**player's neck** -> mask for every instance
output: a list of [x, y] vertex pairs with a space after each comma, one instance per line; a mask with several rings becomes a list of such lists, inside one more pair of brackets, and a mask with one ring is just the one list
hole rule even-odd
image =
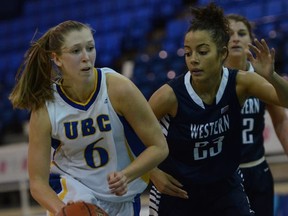
[[249, 64], [246, 58], [241, 59], [237, 58], [227, 58], [226, 62], [225, 63], [225, 67], [233, 69], [236, 69], [246, 71], [249, 69]]

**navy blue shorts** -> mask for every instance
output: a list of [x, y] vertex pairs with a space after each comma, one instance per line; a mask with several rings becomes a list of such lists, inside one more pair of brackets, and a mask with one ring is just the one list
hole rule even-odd
[[264, 216], [274, 216], [274, 183], [272, 174], [266, 160], [257, 166], [248, 168], [240, 168], [243, 174], [244, 180], [243, 184], [250, 201], [251, 207], [255, 212], [255, 215]]
[[214, 183], [206, 184], [194, 184], [184, 185], [184, 189], [188, 192], [189, 199], [183, 199], [162, 194], [159, 201], [158, 210], [158, 215], [161, 216], [189, 216], [193, 215], [198, 216], [251, 216], [255, 213], [250, 209], [250, 205], [247, 196], [244, 191], [242, 184], [243, 179], [241, 177], [236, 171], [232, 176], [228, 178]]

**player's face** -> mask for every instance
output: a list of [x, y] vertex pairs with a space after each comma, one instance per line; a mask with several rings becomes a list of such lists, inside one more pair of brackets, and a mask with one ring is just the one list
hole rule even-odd
[[89, 29], [84, 28], [79, 31], [73, 31], [69, 33], [65, 36], [65, 41], [62, 48], [62, 54], [57, 59], [57, 64], [61, 69], [63, 76], [64, 82], [90, 81], [94, 79], [94, 75], [93, 70], [95, 62], [96, 56], [95, 44], [93, 36]]
[[207, 79], [216, 79], [221, 76], [222, 64], [224, 57], [217, 49], [216, 45], [213, 41], [208, 31], [195, 31], [193, 32], [191, 31], [186, 34], [184, 41], [185, 61], [187, 66], [192, 76], [193, 81], [207, 81]]
[[230, 38], [228, 46], [229, 54], [229, 55], [233, 56], [237, 56], [241, 57], [246, 56], [246, 51], [249, 49], [248, 44], [252, 42], [250, 37], [249, 32], [246, 26], [243, 22], [237, 22], [233, 20], [229, 20], [229, 25], [231, 30], [230, 33]]

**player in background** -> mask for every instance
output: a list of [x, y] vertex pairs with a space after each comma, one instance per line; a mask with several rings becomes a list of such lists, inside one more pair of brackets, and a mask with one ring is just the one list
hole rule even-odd
[[[257, 98], [253, 97], [249, 97], [245, 102], [241, 111], [242, 117], [242, 151], [240, 168], [244, 178], [244, 187], [250, 201], [251, 207], [255, 212], [255, 215], [264, 216], [273, 216], [274, 206], [274, 184], [273, 177], [268, 164], [265, 158], [265, 153], [263, 132], [265, 127], [265, 110], [267, 110], [270, 115], [276, 134], [287, 155], [288, 153], [288, 119], [285, 108], [269, 104], [266, 104]], [[230, 30], [230, 40], [228, 46], [228, 56], [225, 62], [225, 67], [246, 71], [253, 73], [254, 69], [252, 65], [248, 60], [247, 56], [248, 44], [253, 42], [252, 24], [243, 16], [236, 14], [230, 14], [225, 17], [229, 20]]]

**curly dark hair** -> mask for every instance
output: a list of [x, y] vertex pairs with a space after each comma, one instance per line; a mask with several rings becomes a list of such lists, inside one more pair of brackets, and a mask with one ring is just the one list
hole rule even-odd
[[229, 21], [224, 15], [223, 9], [217, 6], [213, 3], [209, 3], [206, 7], [201, 8], [199, 7], [192, 7], [191, 9], [192, 17], [193, 17], [190, 23], [191, 24], [187, 32], [201, 30], [205, 30], [209, 32], [219, 51], [221, 51], [225, 46], [227, 47], [229, 40], [230, 37], [229, 32]]

